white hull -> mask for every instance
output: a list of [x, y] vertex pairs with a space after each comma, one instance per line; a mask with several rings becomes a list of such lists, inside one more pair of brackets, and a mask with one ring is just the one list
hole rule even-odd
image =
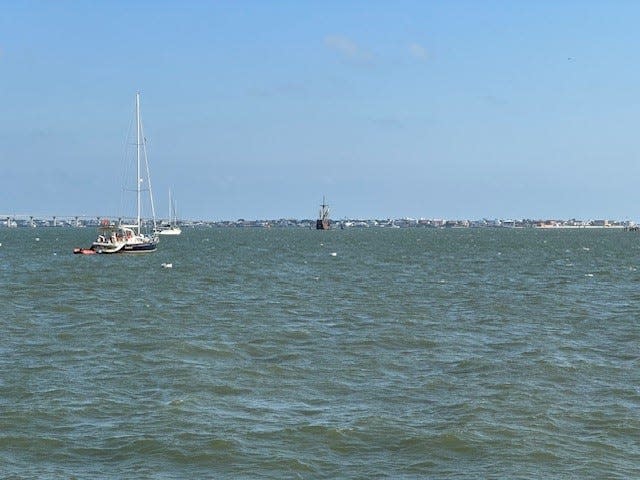
[[181, 229], [177, 227], [171, 227], [173, 228], [169, 228], [158, 230], [155, 232], [157, 235], [168, 236], [176, 236], [181, 234]]
[[91, 245], [90, 249], [98, 253], [143, 253], [155, 251], [158, 242], [157, 238], [150, 237], [140, 234], [136, 234], [131, 226], [122, 226], [106, 225], [99, 228], [100, 234], [97, 240]]

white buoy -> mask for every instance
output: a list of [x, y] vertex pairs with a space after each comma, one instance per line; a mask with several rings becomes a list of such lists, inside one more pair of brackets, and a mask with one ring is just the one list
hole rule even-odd
[[337, 253], [336, 252], [332, 252], [330, 255], [335, 257], [336, 255], [337, 257]]
[[37, 236], [35, 239], [36, 242], [39, 242], [40, 240], [39, 236], [38, 238]]

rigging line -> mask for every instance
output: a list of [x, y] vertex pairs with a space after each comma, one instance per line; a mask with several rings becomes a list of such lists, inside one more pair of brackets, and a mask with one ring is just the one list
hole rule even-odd
[[125, 192], [131, 191], [126, 187], [129, 176], [130, 158], [131, 146], [135, 145], [132, 141], [132, 135], [133, 125], [135, 118], [135, 103], [134, 103], [131, 114], [129, 116], [129, 121], [124, 140], [122, 157], [124, 165], [122, 176], [120, 184], [121, 186], [120, 203], [119, 210], [122, 216], [125, 212]]
[[145, 163], [147, 177], [148, 183], [148, 190], [150, 199], [152, 214], [154, 229], [156, 228], [156, 216], [152, 188], [148, 157], [147, 154], [147, 142], [146, 137], [144, 133], [144, 129], [142, 120], [140, 120], [140, 127], [143, 140], [142, 142], [143, 152]]

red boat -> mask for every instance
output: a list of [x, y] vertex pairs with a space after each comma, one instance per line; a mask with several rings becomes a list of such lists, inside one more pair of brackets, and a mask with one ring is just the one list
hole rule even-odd
[[74, 248], [73, 253], [75, 254], [92, 255], [97, 253], [96, 251], [90, 248]]

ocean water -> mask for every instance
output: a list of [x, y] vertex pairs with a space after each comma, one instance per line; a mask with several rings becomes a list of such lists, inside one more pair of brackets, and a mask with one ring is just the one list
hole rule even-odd
[[186, 229], [179, 238], [163, 238], [157, 252], [140, 256], [72, 255], [74, 246], [87, 246], [96, 232], [92, 229], [0, 229], [0, 478], [275, 478], [458, 478], [640, 478], [640, 235], [617, 230], [355, 229], [323, 231], [288, 229]]

